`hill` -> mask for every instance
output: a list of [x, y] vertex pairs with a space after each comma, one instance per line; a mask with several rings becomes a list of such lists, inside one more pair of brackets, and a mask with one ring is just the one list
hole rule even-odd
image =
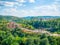
[[1, 24], [0, 25], [4, 25], [2, 24], [6, 25], [6, 23], [10, 22], [14, 22], [18, 24], [19, 25], [24, 28], [33, 29], [33, 30], [36, 29], [45, 29], [52, 32], [60, 32], [59, 29], [60, 31], [60, 16], [38, 16], [34, 17], [36, 16], [32, 17], [34, 16], [22, 17], [9, 16], [4, 16], [0, 15], [0, 20]]
[[8, 21], [19, 22], [25, 20], [40, 20], [40, 19], [44, 20], [55, 19], [60, 18], [60, 16], [33, 16], [21, 17], [9, 16], [4, 16], [0, 15], [0, 20], [3, 19], [4, 19]]
[[[60, 35], [59, 35], [60, 33], [60, 17], [56, 17], [54, 16], [55, 17], [49, 16], [45, 16], [31, 17], [20, 17], [22, 18], [11, 16], [0, 16], [0, 45], [60, 45], [60, 41], [59, 43], [60, 39]], [[19, 26], [19, 27], [15, 25], [18, 24]], [[59, 33], [59, 34], [53, 34], [55, 33]], [[8, 24], [9, 27], [7, 27]], [[11, 26], [11, 27], [10, 28], [10, 26]], [[16, 27], [15, 28], [15, 26], [16, 26]], [[21, 27], [20, 28], [20, 26], [21, 26]], [[44, 29], [44, 30], [43, 31], [43, 29]], [[24, 32], [23, 33], [23, 31], [24, 31]]]

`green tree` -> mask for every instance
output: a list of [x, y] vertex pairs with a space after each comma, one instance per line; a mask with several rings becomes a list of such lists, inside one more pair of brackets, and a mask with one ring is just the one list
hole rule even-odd
[[53, 45], [57, 45], [57, 41], [55, 37], [53, 37], [49, 36], [48, 39], [50, 44]]
[[40, 45], [50, 45], [48, 40], [49, 39], [45, 38], [41, 40]]

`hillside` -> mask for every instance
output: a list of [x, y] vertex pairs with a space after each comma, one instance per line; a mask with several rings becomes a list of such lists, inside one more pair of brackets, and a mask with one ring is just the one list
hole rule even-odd
[[59, 29], [60, 25], [60, 16], [38, 16], [34, 17], [32, 16], [24, 17], [20, 17], [8, 16], [1, 16], [0, 14], [0, 22], [2, 22], [2, 24], [0, 24], [1, 25], [3, 25], [3, 23], [14, 22], [18, 24], [19, 25], [24, 28], [33, 29], [33, 30], [36, 29], [43, 29], [53, 32], [57, 31], [60, 32], [59, 30], [60, 28]]
[[22, 17], [18, 18], [20, 17], [8, 16], [0, 16], [0, 45], [60, 45], [60, 17], [56, 16], [58, 17], [54, 16], [55, 17], [49, 16], [44, 16], [30, 17]]

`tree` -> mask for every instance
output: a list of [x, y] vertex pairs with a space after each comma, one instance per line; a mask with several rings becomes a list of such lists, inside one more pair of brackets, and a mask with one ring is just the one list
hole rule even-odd
[[49, 36], [48, 39], [50, 44], [53, 45], [57, 45], [57, 41], [55, 37], [53, 37]]
[[29, 39], [29, 37], [26, 41], [25, 45], [34, 45], [33, 39]]
[[50, 45], [48, 40], [49, 39], [45, 38], [41, 40], [40, 45]]
[[38, 38], [34, 39], [34, 45], [40, 45], [40, 40], [41, 39]]

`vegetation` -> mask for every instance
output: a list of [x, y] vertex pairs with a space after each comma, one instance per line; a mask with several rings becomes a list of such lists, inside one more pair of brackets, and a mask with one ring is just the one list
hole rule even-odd
[[[26, 28], [34, 30], [35, 29], [46, 29], [46, 30], [51, 32], [54, 33], [59, 33], [60, 35], [60, 18], [50, 18], [52, 19], [48, 18], [48, 21], [46, 18], [45, 20], [46, 16], [42, 21], [41, 17], [39, 18], [33, 17], [35, 18], [29, 17], [31, 18], [20, 18], [14, 17], [15, 19], [12, 20], [11, 18], [13, 17], [10, 17], [8, 19], [8, 16], [4, 17], [6, 16], [0, 16], [0, 45], [60, 45], [60, 36], [50, 36], [47, 34], [36, 33], [32, 33], [28, 34], [29, 33], [22, 32], [22, 28], [21, 30], [20, 26]], [[11, 23], [11, 21], [16, 22], [19, 26], [19, 27], [17, 26], [14, 28], [8, 28], [7, 25], [10, 21]]]

